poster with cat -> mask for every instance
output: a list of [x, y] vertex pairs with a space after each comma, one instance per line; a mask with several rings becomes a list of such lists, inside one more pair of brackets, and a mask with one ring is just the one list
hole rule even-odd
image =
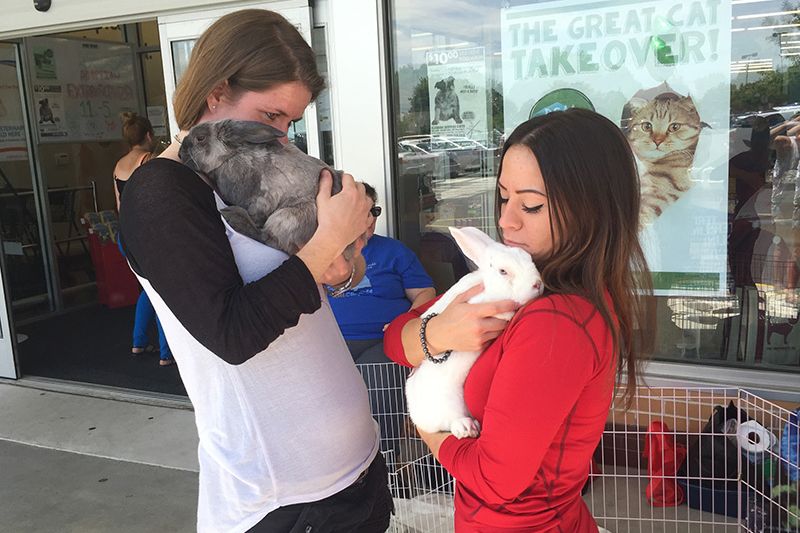
[[728, 135], [730, 82], [731, 6], [718, 0], [688, 1], [676, 0], [587, 4], [576, 0], [561, 0], [506, 8], [501, 15], [504, 121], [506, 133], [531, 117], [576, 106], [597, 111], [619, 125], [628, 140], [636, 158], [642, 183], [641, 232], [657, 295], [704, 295], [724, 293], [727, 270]]
[[431, 113], [430, 134], [437, 136], [452, 138], [466, 138], [485, 142], [487, 135], [487, 113], [485, 51], [483, 47], [459, 49], [447, 48], [432, 49], [426, 52], [429, 100]]

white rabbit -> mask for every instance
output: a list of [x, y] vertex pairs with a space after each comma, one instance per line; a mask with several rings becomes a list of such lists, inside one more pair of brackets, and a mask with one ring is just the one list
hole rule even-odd
[[[484, 284], [484, 291], [470, 299], [469, 303], [476, 303], [511, 299], [523, 305], [541, 294], [544, 288], [541, 277], [529, 254], [520, 248], [509, 247], [496, 242], [483, 232], [473, 227], [457, 228], [449, 227], [450, 231], [463, 253], [478, 266], [478, 270], [465, 275], [422, 315], [423, 318], [434, 313], [440, 313], [460, 294], [480, 283]], [[479, 356], [480, 352], [454, 352], [443, 363], [434, 363], [426, 359], [409, 376], [406, 386], [407, 405], [411, 419], [422, 430], [428, 432], [449, 431], [458, 438], [477, 437], [480, 431], [479, 423], [471, 417], [464, 401], [463, 384], [470, 369]], [[508, 321], [513, 315], [513, 311], [497, 316]]]

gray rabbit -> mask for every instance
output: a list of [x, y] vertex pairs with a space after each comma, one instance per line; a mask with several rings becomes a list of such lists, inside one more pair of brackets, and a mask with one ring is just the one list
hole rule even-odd
[[[341, 172], [335, 171], [319, 160], [305, 154], [291, 144], [282, 144], [279, 139], [286, 134], [270, 126], [254, 121], [223, 120], [215, 122], [205, 122], [194, 126], [182, 141], [179, 154], [182, 161], [192, 169], [207, 176], [214, 184], [219, 195], [228, 206], [220, 210], [226, 221], [238, 232], [289, 254], [295, 253], [310, 239], [317, 227], [316, 198], [320, 174], [323, 169], [329, 169], [333, 176], [333, 195], [341, 191]], [[352, 243], [345, 251], [346, 256], [352, 256]]]

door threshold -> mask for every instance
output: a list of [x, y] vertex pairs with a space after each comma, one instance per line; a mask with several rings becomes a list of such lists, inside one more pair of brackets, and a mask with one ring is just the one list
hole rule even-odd
[[16, 380], [12, 379], [0, 378], [0, 384], [18, 386], [47, 391], [131, 403], [187, 410], [194, 410], [188, 397], [179, 395], [125, 388], [89, 383], [64, 380], [53, 378], [33, 376], [24, 376]]

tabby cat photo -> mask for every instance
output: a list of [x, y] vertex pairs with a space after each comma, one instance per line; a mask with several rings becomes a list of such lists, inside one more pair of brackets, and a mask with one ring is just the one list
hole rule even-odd
[[692, 187], [691, 174], [695, 151], [702, 129], [709, 126], [701, 121], [691, 96], [682, 96], [672, 92], [664, 92], [648, 100], [635, 95], [624, 107], [622, 115], [622, 128], [638, 161], [641, 181], [641, 195], [640, 227], [651, 223]]

